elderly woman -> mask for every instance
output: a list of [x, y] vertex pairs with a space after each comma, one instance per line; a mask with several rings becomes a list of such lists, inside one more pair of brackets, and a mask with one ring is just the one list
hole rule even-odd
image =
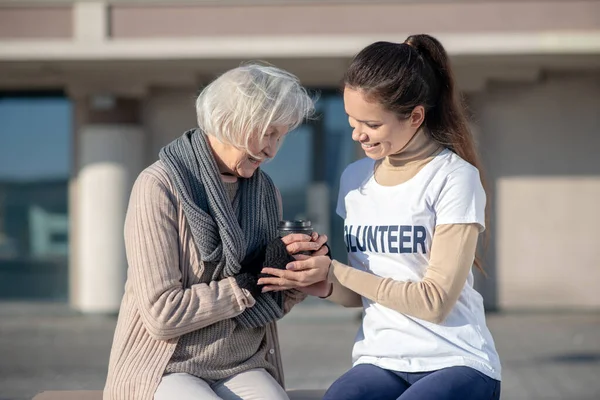
[[[199, 128], [187, 132], [161, 150], [159, 160], [142, 172], [133, 187], [125, 224], [125, 244], [129, 266], [128, 277], [113, 342], [104, 399], [286, 399], [275, 322], [306, 296], [297, 290], [263, 292], [257, 281], [264, 267], [284, 268], [292, 253], [309, 250], [321, 255], [327, 252], [325, 236], [289, 235], [282, 240], [277, 237], [277, 225], [282, 215], [280, 196], [271, 179], [258, 168], [262, 162], [275, 156], [286, 133], [299, 125], [314, 109], [313, 101], [292, 74], [270, 66], [246, 65], [226, 72], [203, 90], [196, 103]], [[308, 271], [303, 275], [312, 282], [325, 279], [319, 270]]]

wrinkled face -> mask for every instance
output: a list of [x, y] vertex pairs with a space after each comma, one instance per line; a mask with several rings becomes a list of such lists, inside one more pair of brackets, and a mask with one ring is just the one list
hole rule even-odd
[[267, 159], [274, 158], [278, 150], [279, 143], [288, 132], [288, 128], [283, 126], [270, 126], [267, 130], [266, 135], [261, 139], [255, 134], [249, 142], [249, 149], [251, 153], [261, 156], [263, 159], [257, 159], [248, 154], [248, 152], [236, 148], [231, 145], [224, 143], [209, 135], [208, 137], [221, 173], [225, 177], [229, 176], [233, 178], [250, 178], [261, 164]]
[[345, 110], [348, 116], [350, 125], [353, 129], [352, 139], [360, 143], [367, 157], [377, 160], [401, 151], [414, 135], [422, 123], [424, 116], [423, 106], [416, 106], [409, 118], [401, 119], [394, 113], [387, 110], [377, 102], [368, 101], [360, 90], [347, 87], [344, 90], [344, 100]]

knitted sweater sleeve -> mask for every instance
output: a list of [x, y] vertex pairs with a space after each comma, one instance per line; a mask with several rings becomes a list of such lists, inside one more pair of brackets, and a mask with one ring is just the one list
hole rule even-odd
[[480, 227], [476, 224], [449, 224], [437, 226], [433, 238], [429, 264], [422, 280], [417, 282], [399, 281], [389, 278], [383, 278], [370, 273], [356, 269], [333, 260], [330, 272], [331, 281], [333, 285], [332, 295], [338, 290], [350, 290], [377, 303], [401, 313], [438, 324], [443, 322], [456, 303], [461, 293], [473, 264]]
[[128, 279], [144, 325], [150, 335], [159, 340], [168, 340], [207, 326], [219, 321], [237, 316], [253, 304], [254, 300], [244, 294], [231, 277], [218, 281], [196, 284], [188, 288], [182, 287], [182, 276], [179, 265], [178, 218], [174, 196], [159, 176], [151, 172], [145, 171], [138, 178], [133, 187], [127, 212], [124, 231], [126, 252], [128, 263]]

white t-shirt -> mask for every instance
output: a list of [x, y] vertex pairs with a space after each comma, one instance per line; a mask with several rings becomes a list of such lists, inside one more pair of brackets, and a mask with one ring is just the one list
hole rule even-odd
[[[484, 214], [486, 199], [477, 169], [446, 148], [407, 182], [391, 187], [379, 185], [374, 178], [374, 161], [366, 158], [349, 165], [342, 174], [337, 212], [345, 221], [344, 235], [349, 257], [349, 264], [354, 268], [399, 281], [421, 281], [428, 266], [432, 240], [436, 225], [460, 223], [475, 223], [485, 230]], [[468, 366], [500, 381], [501, 367], [492, 337], [486, 325], [482, 297], [473, 287], [472, 270], [457, 302], [444, 322], [435, 324], [397, 312], [363, 297], [364, 317], [353, 348], [353, 365], [364, 363], [373, 364], [389, 370], [405, 372], [425, 372], [452, 366]]]

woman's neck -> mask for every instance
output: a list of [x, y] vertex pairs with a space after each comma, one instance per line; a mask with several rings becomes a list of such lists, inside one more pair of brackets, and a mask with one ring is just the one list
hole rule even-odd
[[225, 145], [213, 136], [211, 135], [206, 135], [208, 140], [209, 147], [210, 147], [214, 158], [220, 173], [221, 180], [226, 183], [234, 183], [238, 181], [238, 177], [233, 174], [229, 168], [228, 168], [220, 154], [225, 151]]
[[382, 162], [382, 167], [387, 168], [396, 169], [405, 167], [414, 162], [421, 161], [439, 152], [441, 146], [428, 135], [425, 130], [421, 128], [414, 135], [406, 145], [397, 153], [387, 156]]
[[235, 183], [238, 181], [238, 177], [234, 175], [227, 173], [221, 172], [220, 174], [221, 180], [225, 183]]
[[404, 183], [413, 177], [444, 148], [436, 142], [426, 133], [424, 129], [419, 129], [403, 149], [397, 153], [386, 157], [382, 160], [378, 161], [375, 166], [375, 179], [381, 186], [395, 186]]

